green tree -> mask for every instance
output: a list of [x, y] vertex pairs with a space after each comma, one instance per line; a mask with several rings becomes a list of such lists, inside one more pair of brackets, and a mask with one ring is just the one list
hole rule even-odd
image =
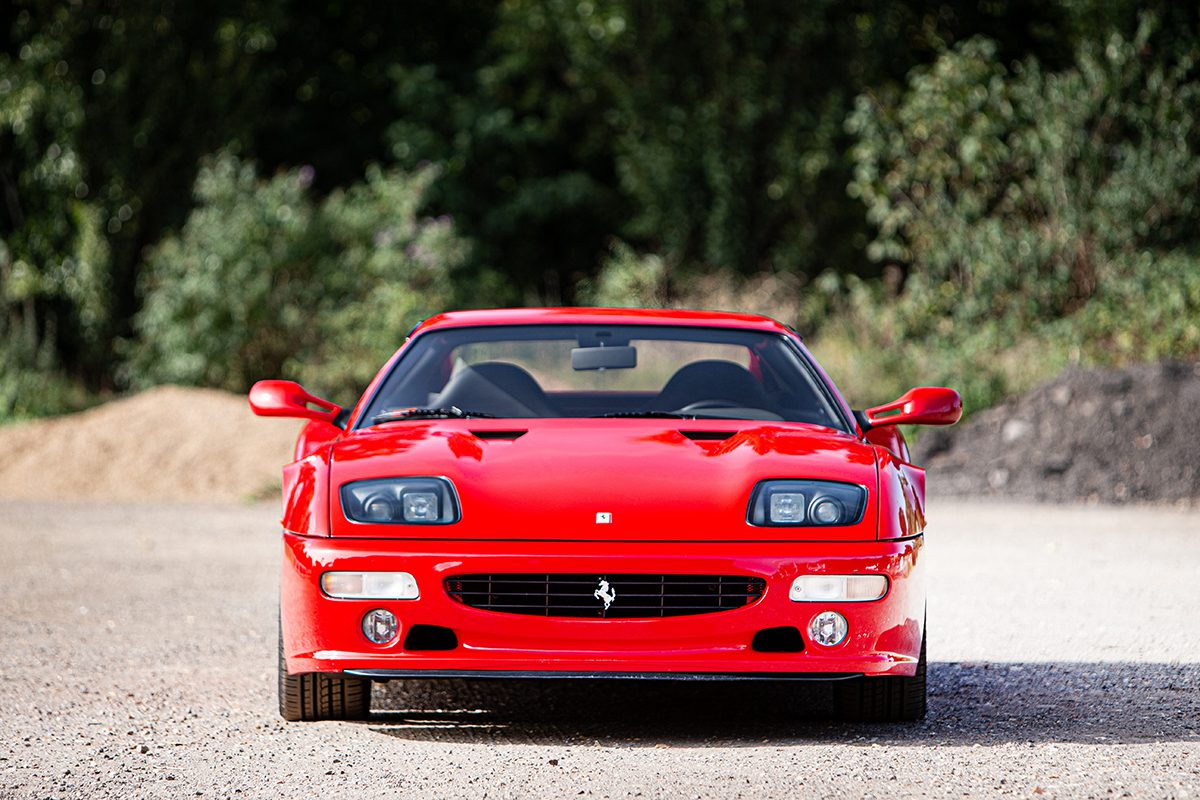
[[924, 381], [949, 383], [965, 390], [969, 407], [981, 408], [1049, 377], [1068, 363], [1200, 357], [1200, 49], [1181, 50], [1178, 31], [1165, 31], [1148, 15], [1135, 35], [1081, 43], [1070, 66], [1049, 71], [1031, 57], [1006, 66], [989, 39], [972, 39], [946, 52], [932, 65], [914, 70], [904, 91], [863, 96], [847, 124], [857, 137], [852, 193], [862, 199], [876, 234], [867, 253], [902, 278], [889, 286], [847, 278], [848, 298], [824, 332], [832, 350], [848, 365], [842, 373], [871, 376], [861, 392], [895, 393], [908, 378], [900, 370], [917, 370]]
[[672, 271], [690, 273], [724, 267], [744, 274], [765, 271], [813, 276], [825, 269], [871, 275], [876, 269], [861, 255], [870, 236], [860, 209], [844, 190], [851, 176], [850, 137], [842, 125], [856, 95], [868, 88], [900, 81], [912, 65], [931, 58], [947, 43], [981, 30], [995, 35], [1016, 55], [1048, 49], [1064, 33], [1065, 21], [1058, 7], [1018, 2], [969, 7], [932, 2], [871, 3], [819, 2], [731, 2], [712, 0], [649, 3], [605, 0], [593, 3], [544, 2], [554, 10], [580, 84], [606, 100], [604, 120], [611, 136], [620, 188], [633, 211], [618, 232], [634, 246], [662, 254]]
[[453, 216], [461, 231], [475, 242], [478, 269], [495, 269], [513, 284], [516, 296], [531, 302], [556, 303], [573, 300], [575, 283], [594, 272], [608, 240], [629, 212], [617, 190], [611, 142], [604, 123], [606, 100], [592, 87], [583, 85], [564, 41], [558, 5], [538, 2], [504, 3], [473, 60], [403, 61], [392, 68], [396, 120], [388, 131], [392, 157], [406, 169], [430, 161], [443, 165], [443, 174], [429, 195], [434, 207]]
[[1150, 46], [1155, 23], [1149, 17], [1131, 41], [1114, 34], [1106, 43], [1082, 45], [1075, 67], [1047, 73], [1031, 58], [1008, 68], [997, 60], [993, 43], [971, 39], [912, 76], [900, 100], [863, 96], [848, 126], [859, 135], [852, 192], [862, 198], [877, 234], [868, 251], [875, 260], [900, 264], [908, 275], [900, 305], [914, 333], [1000, 318], [1022, 326], [1066, 316], [1101, 291], [1111, 266], [1140, 251], [1163, 251], [1200, 245], [1200, 70], [1196, 69], [1200, 50], [1162, 61]]
[[0, 417], [61, 411], [81, 399], [66, 382], [50, 380], [48, 387], [44, 376], [53, 376], [66, 358], [90, 356], [98, 334], [109, 321], [107, 302], [109, 255], [99, 208], [88, 200], [87, 169], [75, 145], [84, 122], [82, 94], [69, 77], [57, 41], [51, 36], [33, 36], [13, 55], [0, 52]]
[[212, 159], [201, 169], [195, 188], [197, 207], [179, 235], [166, 238], [150, 255], [143, 290], [146, 301], [135, 322], [139, 336], [131, 358], [131, 381], [142, 384], [166, 382], [245, 390], [258, 378], [291, 377], [307, 381], [313, 388], [345, 399], [356, 395], [418, 319], [455, 303], [453, 276], [469, 253], [448, 220], [423, 217], [419, 212], [433, 174], [432, 168], [412, 175], [369, 168], [365, 182], [321, 199], [311, 193], [311, 168], [298, 168], [260, 181], [252, 165], [227, 154]]

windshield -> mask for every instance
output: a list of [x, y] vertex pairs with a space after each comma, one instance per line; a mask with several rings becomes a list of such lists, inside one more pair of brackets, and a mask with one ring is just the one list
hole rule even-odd
[[359, 426], [403, 419], [479, 416], [510, 418], [615, 417], [645, 416], [804, 422], [845, 430], [845, 425], [798, 349], [782, 335], [740, 330], [688, 327], [613, 325], [534, 325], [460, 328], [432, 331], [418, 336], [372, 398]]

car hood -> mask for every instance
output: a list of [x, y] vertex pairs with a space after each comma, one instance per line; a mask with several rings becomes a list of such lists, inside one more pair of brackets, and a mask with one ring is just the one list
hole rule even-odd
[[[874, 539], [877, 533], [876, 464], [874, 449], [850, 435], [813, 425], [705, 420], [531, 419], [403, 421], [352, 433], [334, 445], [330, 463], [331, 533], [335, 536], [406, 538], [591, 540], [602, 541], [704, 541]], [[745, 518], [749, 499], [756, 482], [776, 478], [826, 479], [863, 485], [869, 492], [866, 514], [857, 525], [820, 528], [774, 528], [750, 526]], [[341, 510], [338, 489], [345, 483], [368, 478], [442, 476], [454, 483], [460, 499], [462, 519], [450, 526], [385, 525], [348, 522]], [[597, 522], [606, 513], [612, 522]]]

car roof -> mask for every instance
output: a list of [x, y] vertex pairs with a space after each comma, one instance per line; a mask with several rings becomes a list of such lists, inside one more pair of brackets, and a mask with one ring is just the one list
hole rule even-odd
[[795, 333], [790, 328], [769, 317], [744, 313], [694, 310], [573, 307], [552, 308], [519, 308], [451, 311], [434, 316], [415, 326], [413, 333], [434, 329], [483, 326], [552, 324], [673, 325], [748, 329], [782, 333]]

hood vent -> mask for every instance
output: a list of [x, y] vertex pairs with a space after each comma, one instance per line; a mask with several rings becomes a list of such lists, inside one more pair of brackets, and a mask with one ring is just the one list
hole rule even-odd
[[474, 430], [470, 432], [478, 438], [484, 440], [491, 440], [512, 441], [517, 439], [526, 434], [528, 430], [520, 429], [515, 430]]
[[735, 435], [736, 431], [685, 430], [678, 431], [685, 437], [693, 441], [723, 441], [728, 439]]

